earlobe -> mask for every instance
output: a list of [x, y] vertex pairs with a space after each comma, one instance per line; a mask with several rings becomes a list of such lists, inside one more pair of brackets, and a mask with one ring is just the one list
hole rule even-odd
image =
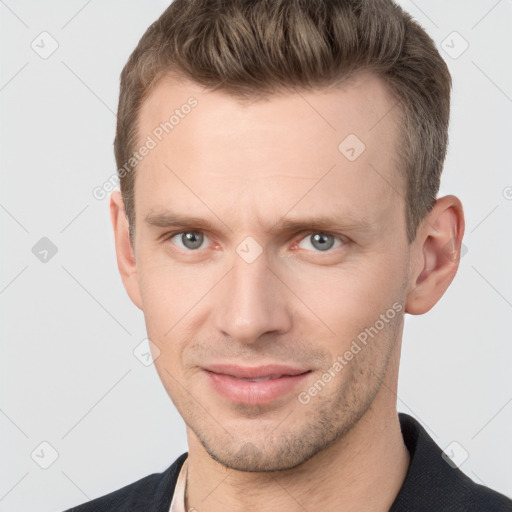
[[454, 278], [460, 261], [460, 252], [465, 226], [462, 204], [458, 198], [450, 195], [437, 200], [432, 210], [424, 220], [419, 228], [412, 252], [416, 252], [414, 263], [415, 267], [411, 273], [410, 280], [410, 288], [405, 305], [405, 312], [416, 315], [426, 313], [438, 302]]
[[135, 260], [135, 252], [130, 239], [129, 232], [129, 225], [124, 206], [124, 202], [120, 191], [115, 191], [111, 193], [110, 202], [110, 215], [114, 234], [117, 263], [123, 284], [132, 302], [140, 309], [142, 309], [142, 304], [138, 279], [137, 268]]

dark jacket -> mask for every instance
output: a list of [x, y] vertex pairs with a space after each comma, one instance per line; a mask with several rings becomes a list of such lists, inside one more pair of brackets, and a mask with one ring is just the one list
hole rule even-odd
[[[512, 500], [497, 492], [474, 482], [457, 468], [448, 463], [442, 456], [442, 451], [416, 419], [401, 412], [399, 416], [404, 441], [410, 453], [410, 464], [403, 484], [389, 512], [512, 512]], [[179, 472], [188, 454], [184, 453], [164, 472], [150, 475], [111, 493], [70, 509], [64, 512], [168, 512]]]

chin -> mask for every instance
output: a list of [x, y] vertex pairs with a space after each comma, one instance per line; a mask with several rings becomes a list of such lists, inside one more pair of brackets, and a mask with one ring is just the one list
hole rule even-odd
[[247, 472], [266, 472], [290, 470], [303, 464], [333, 443], [335, 439], [328, 439], [309, 435], [305, 432], [292, 434], [288, 432], [275, 439], [262, 439], [261, 443], [241, 440], [236, 441], [225, 439], [223, 443], [218, 441], [209, 442], [200, 436], [197, 437], [211, 458], [225, 467], [233, 470]]
[[217, 462], [230, 469], [245, 472], [263, 472], [282, 471], [292, 469], [302, 464], [307, 460], [302, 457], [288, 458], [284, 458], [275, 454], [264, 454], [255, 446], [251, 443], [247, 443], [236, 453], [228, 454], [208, 451], [209, 455]]

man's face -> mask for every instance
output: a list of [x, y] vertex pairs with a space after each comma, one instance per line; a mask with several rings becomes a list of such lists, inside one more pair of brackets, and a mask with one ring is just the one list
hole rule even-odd
[[[188, 426], [189, 443], [200, 443], [213, 458], [231, 468], [248, 471], [276, 470], [296, 467], [340, 438], [356, 424], [378, 395], [391, 358], [399, 353], [409, 254], [406, 233], [402, 180], [395, 161], [397, 134], [393, 101], [380, 81], [370, 75], [361, 75], [358, 81], [341, 89], [311, 93], [291, 93], [243, 105], [222, 92], [205, 92], [193, 83], [161, 81], [143, 107], [140, 119], [140, 144], [192, 96], [198, 101], [194, 108], [181, 110], [180, 121], [158, 143], [138, 166], [135, 187], [135, 251], [138, 294], [156, 359], [155, 364], [165, 388]], [[194, 217], [190, 222], [176, 222], [172, 217]], [[268, 380], [251, 381], [244, 377], [272, 377]]]

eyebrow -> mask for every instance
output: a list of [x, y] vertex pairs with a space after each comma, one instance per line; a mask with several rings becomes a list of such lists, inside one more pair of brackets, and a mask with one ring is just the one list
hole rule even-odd
[[[265, 226], [268, 233], [272, 234], [314, 230], [326, 231], [335, 230], [358, 231], [368, 231], [374, 226], [365, 218], [352, 215], [339, 215], [314, 215], [303, 219], [283, 218], [272, 225]], [[180, 214], [180, 213], [168, 210], [155, 213], [148, 213], [144, 220], [150, 225], [161, 228], [175, 228], [196, 229], [212, 231], [219, 230], [220, 223], [225, 225], [231, 231], [232, 231], [220, 218], [218, 223], [197, 216]]]

